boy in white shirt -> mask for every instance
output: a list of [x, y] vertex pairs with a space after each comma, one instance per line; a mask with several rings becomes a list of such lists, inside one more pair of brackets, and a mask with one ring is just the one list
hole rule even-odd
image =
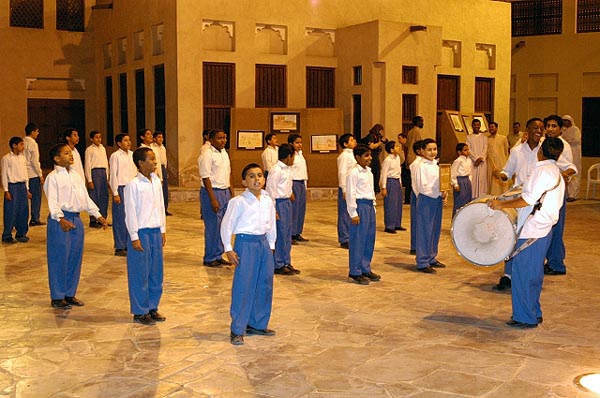
[[411, 177], [411, 188], [410, 211], [410, 255], [416, 255], [416, 223], [417, 225], [416, 210], [418, 192], [416, 185], [412, 182], [416, 180], [415, 174], [422, 159], [423, 140], [415, 141], [411, 149], [414, 153], [415, 157], [413, 161], [409, 166]]
[[[275, 205], [267, 192], [262, 189], [265, 182], [262, 170], [258, 164], [252, 163], [243, 168], [242, 179], [246, 190], [240, 195], [232, 199], [229, 203], [220, 228], [220, 235], [227, 257], [236, 267], [233, 279], [232, 288], [230, 340], [233, 345], [243, 345], [243, 334], [254, 335], [273, 336], [276, 332], [268, 327], [272, 306], [274, 264], [272, 251], [274, 250], [277, 236], [276, 227]], [[235, 244], [232, 248], [231, 241], [235, 234]]]
[[[28, 201], [31, 197], [28, 184], [29, 183], [26, 160], [23, 154], [25, 146], [22, 137], [12, 137], [9, 141], [10, 152], [3, 157], [1, 163], [1, 178], [4, 191], [3, 216], [4, 227], [2, 235], [2, 242], [7, 243], [28, 242], [29, 238], [26, 236], [28, 231], [28, 223], [27, 223], [29, 212]], [[13, 239], [12, 232], [14, 227], [16, 230], [16, 235]]]
[[173, 214], [168, 211], [169, 198], [168, 179], [167, 162], [168, 164], [166, 148], [163, 143], [164, 143], [164, 133], [161, 131], [155, 131], [153, 134], [154, 141], [152, 145], [152, 148], [157, 156], [157, 159], [159, 163], [157, 167], [161, 169], [162, 180], [162, 184], [163, 196], [165, 208], [165, 215], [170, 216]]
[[469, 156], [469, 146], [463, 142], [456, 145], [456, 149], [458, 156], [451, 166], [451, 182], [454, 192], [454, 198], [452, 218], [454, 218], [456, 211], [472, 200], [472, 186], [471, 182], [472, 162], [471, 158]]
[[401, 181], [401, 165], [403, 162], [403, 154], [401, 146], [394, 141], [388, 141], [385, 145], [385, 151], [389, 154], [382, 163], [380, 181], [381, 192], [384, 199], [384, 232], [388, 233], [395, 234], [397, 230], [407, 230], [401, 226], [403, 199], [403, 195]]
[[127, 259], [128, 287], [130, 302], [130, 309], [133, 316], [133, 322], [151, 326], [156, 322], [166, 321], [166, 317], [157, 312], [162, 293], [163, 271], [163, 247], [166, 241], [166, 223], [161, 185], [160, 181], [155, 173], [157, 165], [155, 153], [149, 148], [138, 148], [133, 154], [133, 161], [139, 171], [137, 175], [127, 183], [124, 189], [125, 222], [129, 236], [128, 242]]
[[351, 220], [347, 212], [346, 195], [346, 182], [348, 175], [356, 163], [353, 153], [353, 149], [357, 146], [357, 142], [352, 134], [343, 134], [338, 141], [342, 151], [337, 159], [338, 181], [338, 199], [337, 203], [338, 207], [337, 228], [338, 236], [338, 241], [341, 247], [345, 249], [349, 248], [348, 244], [349, 240], [349, 231]]
[[47, 254], [49, 283], [51, 298], [51, 307], [61, 309], [69, 309], [73, 306], [84, 306], [83, 302], [75, 297], [79, 281], [84, 247], [84, 231], [83, 224], [79, 215], [80, 211], [88, 211], [106, 230], [107, 224], [106, 219], [102, 216], [98, 208], [88, 195], [84, 181], [77, 172], [71, 169], [74, 161], [73, 154], [68, 144], [62, 143], [52, 147], [49, 154], [55, 165], [53, 171], [48, 175], [44, 184], [44, 189], [48, 202], [49, 213], [47, 227]]
[[[102, 144], [102, 134], [98, 131], [91, 131], [89, 135], [92, 144], [87, 147], [85, 152], [84, 173], [86, 178], [89, 195], [99, 208], [103, 217], [107, 219], [108, 203], [108, 160], [105, 147]], [[93, 228], [100, 228], [103, 226], [91, 216], [89, 226]]]
[[261, 157], [263, 165], [264, 175], [266, 179], [271, 168], [277, 163], [278, 159], [278, 136], [274, 133], [270, 133], [265, 136], [265, 142], [267, 145], [264, 151], [262, 152]]
[[79, 143], [80, 139], [78, 132], [75, 128], [68, 128], [63, 131], [63, 137], [64, 141], [68, 144], [71, 149], [74, 158], [74, 162], [71, 168], [79, 174], [84, 181], [86, 180], [83, 166], [80, 155], [76, 147]]
[[40, 220], [40, 213], [42, 194], [42, 185], [44, 181], [39, 158], [39, 147], [37, 141], [37, 139], [40, 133], [39, 129], [35, 123], [28, 123], [25, 128], [25, 133], [26, 135], [24, 139], [25, 148], [23, 153], [26, 159], [29, 182], [29, 191], [31, 194], [31, 200], [30, 219], [29, 226], [36, 226], [45, 225], [46, 223]]
[[308, 177], [306, 160], [303, 156], [302, 149], [302, 138], [300, 134], [290, 134], [288, 137], [288, 143], [294, 147], [295, 151], [294, 162], [291, 168], [292, 172], [294, 200], [292, 206], [292, 243], [297, 244], [300, 242], [307, 242], [310, 241], [301, 235], [303, 230], [306, 212], [306, 203], [307, 183]]

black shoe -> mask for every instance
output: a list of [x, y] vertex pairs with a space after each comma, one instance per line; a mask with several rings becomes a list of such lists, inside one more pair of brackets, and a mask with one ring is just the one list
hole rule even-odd
[[511, 321], [506, 322], [506, 325], [512, 327], [522, 329], [535, 328], [539, 325], [537, 323], [535, 324], [531, 324], [517, 321], [513, 319], [509, 320]]
[[305, 238], [300, 234], [296, 234], [298, 235], [293, 236], [293, 240], [296, 240], [298, 242], [309, 242], [309, 240]]
[[410, 250], [409, 254], [412, 255], [416, 255], [416, 250]]
[[281, 275], [294, 275], [294, 272], [286, 266], [282, 266], [282, 267], [274, 269], [274, 274]]
[[573, 202], [579, 199], [572, 197], [570, 197], [565, 200], [568, 202]]
[[419, 268], [417, 268], [417, 271], [420, 272], [430, 274], [435, 274], [438, 272], [430, 266], [429, 267]]
[[271, 329], [265, 328], [267, 329], [257, 329], [248, 325], [246, 329], [246, 334], [249, 335], [275, 336], [276, 332], [276, 331]]
[[431, 267], [438, 268], [446, 268], [446, 265], [436, 260], [436, 262], [432, 264], [430, 264]]
[[553, 269], [546, 265], [544, 267], [544, 274], [547, 275], [566, 275], [566, 271], [558, 271]]
[[226, 266], [231, 266], [232, 264], [232, 263], [228, 261], [223, 259], [224, 258], [220, 258], [216, 260], [219, 264]]
[[65, 310], [70, 309], [73, 307], [63, 299], [58, 299], [54, 300], [55, 299], [51, 300], [51, 307], [59, 309], [63, 309]]
[[386, 233], [395, 234], [397, 233], [395, 229], [386, 229], [388, 228], [384, 229], [385, 234]]
[[3, 244], [4, 243], [11, 244], [16, 244], [17, 242], [17, 240], [11, 237], [11, 238], [2, 239]]
[[538, 324], [542, 324], [543, 322], [543, 317], [537, 317], [536, 319]]
[[155, 325], [156, 321], [152, 318], [150, 314], [144, 314], [142, 315], [134, 315], [133, 318], [133, 322], [145, 325]]
[[511, 289], [511, 279], [507, 276], [502, 276], [500, 279], [498, 284], [493, 287], [493, 290], [498, 291], [502, 291], [506, 290]]
[[127, 250], [125, 249], [116, 249], [114, 253], [115, 257], [116, 256], [126, 257], [127, 255]]
[[91, 228], [101, 228], [103, 227], [101, 223], [97, 221], [90, 221], [89, 226]]
[[168, 211], [165, 211], [165, 215], [168, 216], [172, 216], [173, 214]]
[[18, 242], [25, 243], [29, 241], [30, 240], [29, 237], [25, 236], [16, 236], [15, 239]]
[[292, 239], [292, 245], [299, 245], [299, 241], [298, 241], [294, 239]]
[[82, 301], [75, 297], [70, 297], [66, 296], [64, 300], [65, 301], [70, 305], [74, 306], [78, 306], [80, 307], [84, 306], [84, 303]]
[[214, 268], [218, 268], [222, 267], [222, 264], [217, 260], [213, 260], [213, 261], [206, 263], [205, 261], [203, 264], [204, 266]]
[[362, 276], [368, 279], [369, 279], [369, 281], [375, 282], [380, 281], [381, 277], [381, 276], [372, 272], [368, 272], [370, 273], [363, 273]]
[[31, 220], [29, 223], [29, 226], [39, 226], [46, 225], [46, 223], [44, 222]]
[[406, 231], [407, 229], [401, 226], [400, 227], [396, 227], [395, 230], [400, 231]]
[[362, 275], [354, 276], [356, 275], [349, 275], [350, 281], [361, 285], [369, 285], [370, 283], [369, 279]]
[[301, 272], [300, 270], [296, 269], [290, 264], [286, 265], [285, 268], [286, 268], [292, 272], [294, 274], [300, 274]]
[[340, 243], [340, 247], [344, 249], [349, 249], [349, 246], [348, 242], [342, 242], [344, 243]]
[[155, 309], [151, 309], [148, 315], [152, 318], [151, 319], [157, 322], [162, 322], [166, 321], [166, 317], [157, 312], [157, 310]]
[[234, 345], [239, 346], [244, 344], [244, 342], [243, 335], [238, 335], [231, 332], [230, 335], [230, 341], [232, 345]]

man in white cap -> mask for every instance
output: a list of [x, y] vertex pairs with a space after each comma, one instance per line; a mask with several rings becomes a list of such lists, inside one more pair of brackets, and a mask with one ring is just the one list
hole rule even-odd
[[[572, 150], [573, 162], [577, 169], [581, 171], [581, 131], [575, 124], [574, 119], [569, 115], [563, 115], [562, 118], [563, 119], [562, 138], [570, 144]], [[580, 187], [580, 176], [575, 174], [567, 184], [567, 201], [572, 202], [578, 199]]]

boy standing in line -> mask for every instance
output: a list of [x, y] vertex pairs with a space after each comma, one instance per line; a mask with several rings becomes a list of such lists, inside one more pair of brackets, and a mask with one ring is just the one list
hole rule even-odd
[[74, 161], [73, 154], [68, 144], [63, 143], [53, 146], [50, 150], [50, 157], [55, 164], [54, 169], [47, 177], [43, 187], [48, 201], [49, 213], [47, 231], [47, 253], [49, 284], [51, 297], [51, 307], [61, 309], [69, 309], [73, 306], [84, 306], [83, 302], [75, 297], [79, 281], [84, 247], [84, 231], [83, 224], [79, 215], [80, 211], [87, 211], [106, 229], [107, 223], [96, 205], [88, 195], [84, 181], [71, 167]]
[[388, 141], [385, 145], [385, 150], [388, 154], [382, 164], [380, 180], [381, 193], [384, 199], [384, 232], [388, 233], [395, 234], [397, 230], [407, 230], [401, 226], [403, 198], [401, 182], [401, 165], [403, 162], [402, 147], [394, 141]]
[[353, 150], [357, 144], [356, 140], [352, 134], [345, 134], [340, 137], [339, 142], [342, 151], [337, 159], [338, 181], [338, 213], [337, 224], [338, 240], [341, 248], [348, 249], [349, 235], [349, 231], [351, 220], [348, 214], [346, 200], [346, 183], [347, 177], [351, 170], [357, 164], [353, 154]]
[[137, 170], [133, 161], [133, 153], [130, 149], [131, 145], [130, 137], [126, 134], [122, 133], [115, 136], [115, 141], [119, 149], [111, 154], [109, 161], [110, 175], [110, 185], [113, 195], [112, 210], [113, 232], [115, 255], [124, 257], [127, 256], [127, 231], [125, 221], [125, 212], [124, 205], [122, 201], [125, 185], [135, 177]]
[[454, 198], [452, 218], [453, 218], [458, 210], [472, 200], [472, 196], [471, 174], [472, 170], [472, 161], [469, 156], [469, 148], [467, 144], [463, 143], [459, 143], [456, 147], [458, 158], [452, 163], [451, 170], [451, 182], [454, 192]]
[[[416, 235], [417, 215], [416, 211], [417, 199], [419, 193], [415, 184], [411, 182], [410, 216], [410, 255], [416, 255]], [[414, 142], [411, 149], [415, 155], [413, 162], [409, 166], [411, 177], [411, 181], [416, 181], [416, 173], [419, 165], [423, 158], [422, 156], [423, 140], [418, 141]]]
[[155, 153], [149, 148], [138, 148], [132, 155], [134, 163], [139, 171], [137, 175], [125, 185], [124, 192], [125, 222], [129, 236], [128, 242], [127, 259], [128, 287], [130, 302], [130, 309], [133, 314], [133, 322], [151, 326], [156, 322], [162, 322], [167, 319], [157, 311], [162, 293], [163, 273], [163, 247], [166, 241], [166, 221], [162, 193], [161, 182], [155, 173], [157, 165]]
[[[3, 157], [1, 163], [1, 175], [2, 185], [4, 189], [4, 206], [3, 210], [4, 226], [2, 237], [2, 243], [28, 242], [29, 238], [26, 236], [28, 231], [28, 224], [27, 222], [29, 214], [28, 201], [31, 197], [28, 186], [29, 181], [28, 177], [26, 160], [23, 152], [25, 147], [22, 137], [12, 137], [9, 141], [10, 152]], [[14, 227], [16, 230], [16, 235], [13, 239], [12, 232]]]
[[37, 226], [44, 225], [47, 223], [40, 221], [40, 213], [42, 193], [43, 176], [39, 159], [39, 148], [37, 143], [37, 139], [39, 135], [39, 129], [35, 123], [28, 123], [25, 128], [24, 148], [24, 154], [27, 164], [27, 172], [29, 180], [29, 191], [31, 194], [31, 212], [29, 226]]
[[291, 170], [293, 182], [293, 191], [295, 199], [292, 205], [292, 243], [297, 244], [300, 242], [306, 242], [310, 241], [301, 235], [303, 230], [306, 212], [306, 202], [307, 182], [308, 178], [306, 161], [302, 153], [302, 137], [298, 134], [290, 134], [288, 137], [288, 143], [294, 147], [295, 151], [294, 161]]
[[64, 141], [68, 144], [71, 149], [74, 158], [74, 162], [71, 168], [79, 174], [83, 181], [86, 181], [84, 170], [80, 155], [76, 147], [77, 144], [79, 144], [80, 138], [78, 132], [75, 128], [68, 128], [63, 131], [63, 137]]
[[[272, 307], [273, 285], [273, 252], [277, 235], [274, 203], [270, 196], [262, 189], [265, 183], [262, 170], [258, 164], [252, 163], [243, 168], [242, 174], [243, 184], [246, 188], [244, 192], [230, 201], [223, 219], [220, 231], [220, 235], [227, 257], [236, 266], [232, 287], [230, 340], [233, 345], [243, 345], [243, 334], [254, 335], [273, 336], [276, 332], [268, 327]], [[235, 244], [232, 248], [231, 239], [235, 235]]]
[[173, 214], [168, 211], [169, 197], [168, 180], [167, 161], [168, 163], [166, 148], [163, 143], [164, 143], [164, 133], [161, 131], [156, 131], [153, 133], [154, 143], [152, 144], [152, 148], [157, 156], [157, 160], [159, 161], [159, 165], [156, 167], [160, 167], [161, 171], [162, 179], [162, 184], [163, 196], [165, 208], [165, 215], [170, 216]]
[[277, 163], [278, 159], [278, 139], [277, 135], [273, 133], [268, 133], [265, 138], [265, 141], [267, 145], [261, 156], [262, 161], [264, 170], [264, 175], [266, 179], [269, 172], [272, 167]]
[[416, 186], [418, 193], [416, 211], [417, 215], [416, 238], [416, 249], [417, 271], [430, 274], [438, 273], [434, 268], [445, 268], [445, 265], [437, 260], [439, 239], [441, 234], [442, 206], [447, 202], [447, 191], [440, 191], [439, 168], [436, 161], [437, 153], [437, 143], [432, 139], [428, 138], [423, 141], [422, 159], [415, 173], [416, 180], [412, 183]]
[[270, 197], [275, 201], [277, 237], [274, 255], [275, 262], [274, 264], [275, 268], [274, 273], [281, 275], [290, 275], [301, 273], [291, 265], [292, 228], [292, 203], [295, 199], [292, 190], [291, 166], [294, 161], [294, 148], [289, 144], [282, 144], [278, 150], [278, 161], [271, 169], [270, 177], [267, 180], [267, 185], [266, 189]]
[[201, 211], [205, 226], [205, 251], [203, 259], [204, 266], [211, 267], [219, 267], [232, 264], [223, 259], [224, 248], [219, 235], [222, 219], [225, 213], [229, 201], [233, 195], [230, 179], [231, 169], [230, 160], [225, 148], [227, 137], [226, 133], [220, 129], [210, 130], [209, 138], [211, 143], [211, 148], [201, 154], [199, 159], [200, 175], [203, 185], [200, 193], [201, 203]]
[[372, 160], [371, 151], [367, 145], [359, 144], [354, 148], [353, 152], [357, 163], [347, 177], [347, 194], [346, 198], [347, 204], [347, 210], [351, 219], [349, 243], [349, 275], [350, 281], [362, 285], [368, 285], [381, 279], [380, 275], [373, 273], [371, 269], [371, 262], [374, 250], [376, 230], [375, 205], [374, 179], [369, 166]]
[[[105, 219], [107, 218], [108, 206], [108, 160], [105, 147], [102, 144], [102, 134], [98, 131], [91, 131], [89, 136], [92, 143], [86, 148], [85, 157], [84, 173], [86, 178], [89, 195], [99, 208], [102, 215]], [[91, 215], [89, 226], [93, 228], [100, 228], [103, 226]]]

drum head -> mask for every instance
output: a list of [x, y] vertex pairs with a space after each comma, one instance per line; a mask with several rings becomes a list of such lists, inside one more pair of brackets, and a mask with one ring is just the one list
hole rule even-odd
[[452, 223], [451, 233], [453, 242], [459, 254], [469, 261], [476, 265], [485, 266], [490, 266], [498, 264], [511, 254], [516, 242], [516, 224], [517, 214], [515, 209], [493, 210], [488, 207], [485, 198], [468, 203], [456, 213]]

